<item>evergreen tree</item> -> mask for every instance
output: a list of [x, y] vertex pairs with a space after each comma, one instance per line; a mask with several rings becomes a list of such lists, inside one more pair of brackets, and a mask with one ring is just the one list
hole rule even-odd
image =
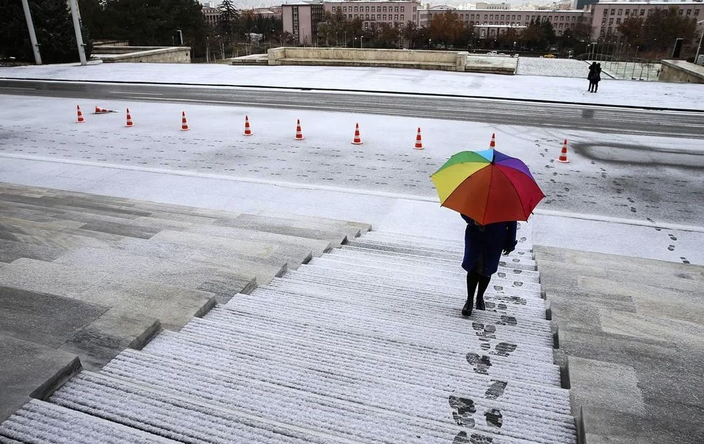
[[231, 0], [225, 0], [220, 4], [219, 8], [221, 12], [219, 17], [218, 26], [218, 30], [220, 33], [221, 37], [228, 45], [232, 45], [236, 41], [240, 31], [240, 14], [234, 6]]

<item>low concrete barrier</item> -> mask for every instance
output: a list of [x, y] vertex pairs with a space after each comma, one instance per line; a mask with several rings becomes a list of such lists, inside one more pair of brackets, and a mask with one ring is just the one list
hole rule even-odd
[[680, 60], [661, 60], [661, 70], [658, 81], [675, 82], [700, 83], [704, 83], [704, 67], [695, 64]]
[[191, 48], [186, 46], [172, 47], [131, 46], [130, 46], [113, 45], [109, 46], [95, 46], [92, 57], [100, 59], [105, 63], [121, 62], [124, 63], [190, 63], [191, 59]]
[[396, 49], [333, 48], [299, 47], [283, 47], [268, 50], [268, 65], [322, 65], [345, 66], [369, 66], [394, 67], [456, 71], [465, 71], [468, 52], [459, 51], [423, 51]]

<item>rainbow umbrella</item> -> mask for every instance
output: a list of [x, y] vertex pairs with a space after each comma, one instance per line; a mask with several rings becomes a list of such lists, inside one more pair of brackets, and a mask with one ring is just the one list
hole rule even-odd
[[481, 151], [466, 151], [455, 154], [437, 171], [431, 176], [440, 198], [441, 205], [459, 212], [484, 225], [495, 222], [527, 220], [535, 206], [545, 197], [526, 165], [521, 160], [508, 156], [493, 149]]

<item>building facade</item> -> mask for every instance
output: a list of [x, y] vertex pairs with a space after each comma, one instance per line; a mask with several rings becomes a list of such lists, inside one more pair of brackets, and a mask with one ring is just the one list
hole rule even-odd
[[704, 3], [696, 2], [639, 2], [624, 1], [620, 2], [602, 2], [592, 5], [591, 13], [592, 17], [591, 28], [591, 36], [593, 41], [597, 41], [601, 37], [609, 35], [619, 36], [618, 27], [624, 20], [630, 17], [640, 17], [644, 19], [656, 9], [666, 9], [672, 7], [677, 7], [680, 15], [690, 18], [696, 22], [704, 20]]
[[516, 10], [494, 9], [448, 9], [431, 8], [428, 12], [426, 21], [419, 21], [419, 26], [428, 26], [434, 16], [450, 10], [459, 15], [460, 19], [468, 26], [474, 26], [477, 33], [477, 37], [481, 39], [492, 39], [512, 28], [520, 31], [529, 26], [531, 21], [550, 21], [558, 36], [568, 29], [574, 29], [579, 23], [589, 23], [590, 12], [582, 10]]
[[308, 3], [302, 2], [282, 5], [282, 15], [283, 31], [292, 35], [295, 43], [303, 45], [313, 45], [317, 39], [317, 24], [323, 21], [324, 13], [324, 6], [323, 2], [314, 2]]
[[358, 18], [362, 20], [364, 29], [371, 29], [375, 24], [386, 23], [392, 26], [403, 26], [409, 21], [417, 23], [417, 14], [421, 6], [419, 1], [397, 0], [388, 0], [384, 1], [351, 1], [325, 2], [324, 10], [333, 13], [340, 11], [349, 21]]

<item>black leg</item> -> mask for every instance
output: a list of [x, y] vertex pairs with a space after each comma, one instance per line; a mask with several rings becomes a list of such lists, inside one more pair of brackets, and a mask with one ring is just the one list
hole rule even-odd
[[491, 276], [480, 276], [478, 285], [478, 289], [476, 301], [476, 310], [485, 310], [485, 306], [483, 297], [485, 292], [487, 289], [491, 279]]
[[482, 277], [477, 273], [472, 271], [467, 273], [467, 279], [466, 277], [467, 285], [467, 300], [462, 310], [462, 316], [470, 316], [472, 312], [475, 291], [479, 282], [479, 278]]

